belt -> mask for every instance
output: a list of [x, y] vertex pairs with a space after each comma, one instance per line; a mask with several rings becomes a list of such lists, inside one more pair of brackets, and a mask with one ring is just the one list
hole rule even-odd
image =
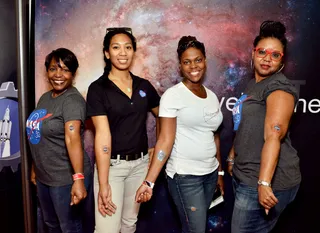
[[142, 152], [140, 153], [130, 154], [120, 155], [122, 154], [115, 155], [111, 155], [111, 159], [117, 159], [129, 161], [136, 160], [142, 158], [143, 158], [144, 155], [148, 153], [144, 153]]

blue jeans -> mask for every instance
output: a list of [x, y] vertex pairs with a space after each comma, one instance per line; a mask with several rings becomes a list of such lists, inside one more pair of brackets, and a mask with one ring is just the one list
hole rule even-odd
[[[46, 185], [38, 181], [37, 182], [37, 190], [39, 202], [42, 210], [43, 219], [47, 229], [49, 233], [84, 233], [82, 223], [83, 209], [86, 199], [81, 201], [80, 203], [76, 205], [70, 206], [71, 198], [71, 192], [72, 184], [68, 185], [55, 187]], [[92, 175], [85, 178], [85, 186], [87, 190], [92, 183]]]
[[216, 171], [206, 175], [201, 176], [189, 175], [183, 175], [175, 174], [173, 179], [167, 176], [169, 191], [177, 208], [182, 226], [182, 233], [205, 233], [206, 230], [207, 214], [216, 187], [218, 176], [217, 168]]
[[297, 185], [290, 189], [279, 191], [274, 191], [274, 195], [275, 195], [279, 202], [272, 208], [270, 210], [268, 215], [266, 215], [265, 210], [259, 203], [258, 195], [258, 191], [257, 187], [252, 187], [239, 182], [234, 176], [233, 179], [233, 186], [235, 194], [235, 200], [232, 218], [231, 233], [266, 233], [271, 231], [274, 227], [280, 215], [287, 205], [293, 201], [296, 195], [300, 185]]

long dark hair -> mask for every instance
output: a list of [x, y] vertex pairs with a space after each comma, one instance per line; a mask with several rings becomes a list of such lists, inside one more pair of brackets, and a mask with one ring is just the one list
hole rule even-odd
[[105, 65], [104, 71], [104, 75], [108, 75], [111, 70], [112, 65], [110, 59], [107, 59], [105, 55], [105, 52], [109, 52], [109, 49], [111, 41], [113, 37], [114, 36], [118, 34], [124, 34], [128, 36], [131, 40], [133, 47], [134, 51], [136, 51], [136, 38], [132, 35], [131, 28], [109, 28], [108, 27], [107, 32], [104, 38], [103, 45], [103, 50]]

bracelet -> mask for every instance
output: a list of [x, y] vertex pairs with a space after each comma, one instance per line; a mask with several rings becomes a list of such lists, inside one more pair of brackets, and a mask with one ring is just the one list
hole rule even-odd
[[155, 184], [152, 182], [145, 180], [144, 179], [143, 184], [151, 188], [152, 189], [153, 189]]
[[257, 184], [262, 186], [271, 187], [271, 184], [267, 182], [262, 180], [258, 180]]
[[234, 158], [232, 158], [228, 157], [226, 160], [226, 162], [230, 162], [233, 166], [234, 162]]
[[81, 179], [85, 179], [85, 177], [83, 173], [76, 173], [72, 175], [73, 181]]

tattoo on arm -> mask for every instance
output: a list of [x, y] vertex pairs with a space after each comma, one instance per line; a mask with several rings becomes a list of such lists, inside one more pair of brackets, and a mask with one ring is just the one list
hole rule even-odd
[[107, 154], [105, 153], [109, 153], [110, 150], [109, 149], [107, 146], [103, 146], [103, 147], [102, 149], [103, 153]]
[[69, 126], [69, 130], [72, 131], [74, 131], [74, 127], [73, 124], [70, 124]]
[[281, 126], [278, 124], [274, 124], [273, 126], [273, 130], [278, 133], [280, 133], [281, 129]]
[[162, 162], [165, 157], [166, 156], [164, 151], [160, 150], [157, 155], [157, 159]]

